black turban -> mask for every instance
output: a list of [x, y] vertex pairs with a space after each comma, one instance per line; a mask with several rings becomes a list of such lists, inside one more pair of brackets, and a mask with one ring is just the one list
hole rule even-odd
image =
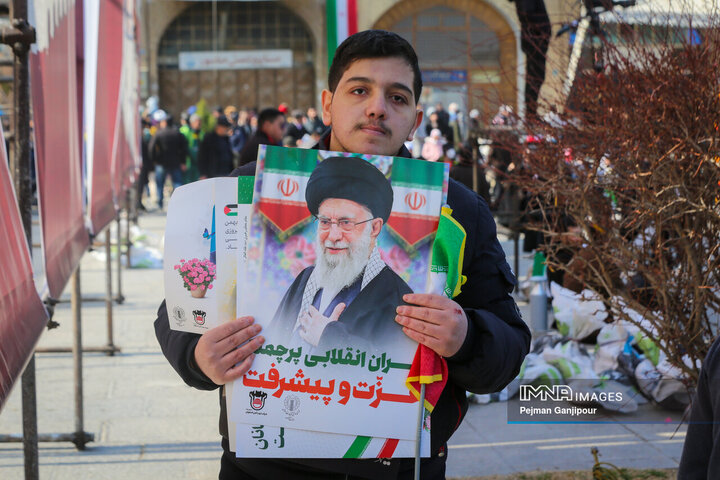
[[351, 200], [368, 208], [371, 212], [374, 218], [382, 218], [385, 224], [390, 216], [393, 202], [393, 192], [390, 183], [376, 167], [361, 158], [353, 157], [332, 157], [322, 161], [313, 171], [308, 181], [305, 194], [306, 201], [308, 208], [312, 214], [317, 216], [320, 203], [329, 198], [335, 198]]

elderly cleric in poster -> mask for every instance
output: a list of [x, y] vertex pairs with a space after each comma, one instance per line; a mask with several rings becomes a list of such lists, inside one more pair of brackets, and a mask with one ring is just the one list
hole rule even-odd
[[285, 294], [270, 324], [270, 330], [273, 341], [289, 347], [303, 346], [305, 351], [316, 348], [321, 351], [337, 347], [348, 347], [375, 350], [402, 334], [401, 328], [394, 320], [396, 306], [403, 304], [402, 295], [412, 292], [409, 286], [382, 261], [377, 246], [377, 238], [389, 218], [393, 203], [393, 191], [389, 181], [376, 167], [361, 158], [351, 157], [331, 157], [319, 163], [308, 180], [305, 195], [307, 207], [316, 220], [317, 234], [315, 242], [316, 264], [305, 269], [296, 278]]

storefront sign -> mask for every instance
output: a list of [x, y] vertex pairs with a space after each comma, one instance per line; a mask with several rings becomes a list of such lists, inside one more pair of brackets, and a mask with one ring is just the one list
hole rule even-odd
[[497, 70], [476, 70], [471, 72], [471, 79], [472, 83], [477, 84], [496, 84], [501, 82], [501, 73]]
[[279, 68], [292, 68], [292, 50], [286, 50], [263, 50], [241, 51], [222, 51], [180, 52], [179, 57], [179, 70], [233, 70]]

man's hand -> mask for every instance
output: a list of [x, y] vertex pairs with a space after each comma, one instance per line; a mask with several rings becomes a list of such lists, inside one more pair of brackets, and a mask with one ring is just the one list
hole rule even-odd
[[345, 310], [345, 304], [340, 302], [334, 309], [329, 318], [322, 315], [314, 306], [310, 306], [308, 310], [299, 319], [301, 327], [298, 333], [302, 339], [314, 346], [318, 345], [323, 332], [325, 328], [330, 322], [337, 321], [340, 315]]
[[[256, 336], [261, 330], [261, 326], [253, 324], [254, 319], [250, 317], [242, 317], [233, 321], [225, 323], [205, 332], [201, 337], [195, 348], [194, 355], [195, 360], [200, 369], [217, 385], [223, 385], [240, 377], [248, 371], [254, 358], [253, 352], [261, 346], [265, 340], [262, 336]], [[238, 347], [244, 343], [243, 347]]]
[[396, 322], [403, 326], [403, 330], [406, 335], [417, 342], [425, 345], [443, 357], [450, 357], [459, 351], [467, 335], [467, 318], [462, 308], [454, 301], [443, 296], [434, 294], [405, 294], [402, 299], [413, 306], [402, 305], [397, 308]]

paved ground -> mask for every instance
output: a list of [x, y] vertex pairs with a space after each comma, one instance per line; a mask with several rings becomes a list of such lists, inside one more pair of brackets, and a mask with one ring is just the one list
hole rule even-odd
[[[84, 429], [96, 437], [82, 453], [69, 443], [40, 443], [40, 476], [44, 479], [216, 479], [220, 450], [217, 431], [218, 400], [215, 392], [200, 392], [185, 386], [164, 359], [156, 342], [152, 326], [157, 306], [162, 296], [162, 275], [160, 270], [123, 270], [122, 289], [126, 301], [113, 309], [115, 344], [123, 350], [113, 357], [87, 352], [83, 359], [84, 397]], [[599, 446], [603, 460], [625, 467], [676, 467], [682, 447], [684, 427], [673, 437], [674, 425], [611, 422], [599, 425], [507, 425], [505, 403], [493, 403], [485, 405], [471, 405], [467, 418], [452, 440], [449, 453], [448, 476], [504, 474], [542, 470], [589, 469], [592, 464], [590, 447]], [[64, 353], [36, 355], [38, 412], [38, 426], [41, 434], [68, 433], [74, 430], [74, 413], [72, 355]], [[101, 346], [107, 342], [105, 304], [87, 302], [82, 311], [84, 346]], [[84, 297], [98, 297], [104, 294], [104, 263], [86, 254], [82, 264], [82, 287]], [[41, 347], [70, 346], [72, 330], [70, 304], [59, 304], [55, 316], [61, 327], [45, 333], [39, 342]], [[23, 479], [23, 451], [20, 443], [0, 443], [0, 479]], [[0, 434], [21, 433], [21, 403], [19, 383], [0, 415]], [[164, 216], [156, 212], [140, 217], [140, 227], [161, 234], [164, 227]], [[668, 413], [647, 406], [626, 421], [662, 421]], [[520, 271], [527, 271], [528, 259], [522, 259]], [[505, 242], [506, 250], [512, 255], [511, 242]]]

